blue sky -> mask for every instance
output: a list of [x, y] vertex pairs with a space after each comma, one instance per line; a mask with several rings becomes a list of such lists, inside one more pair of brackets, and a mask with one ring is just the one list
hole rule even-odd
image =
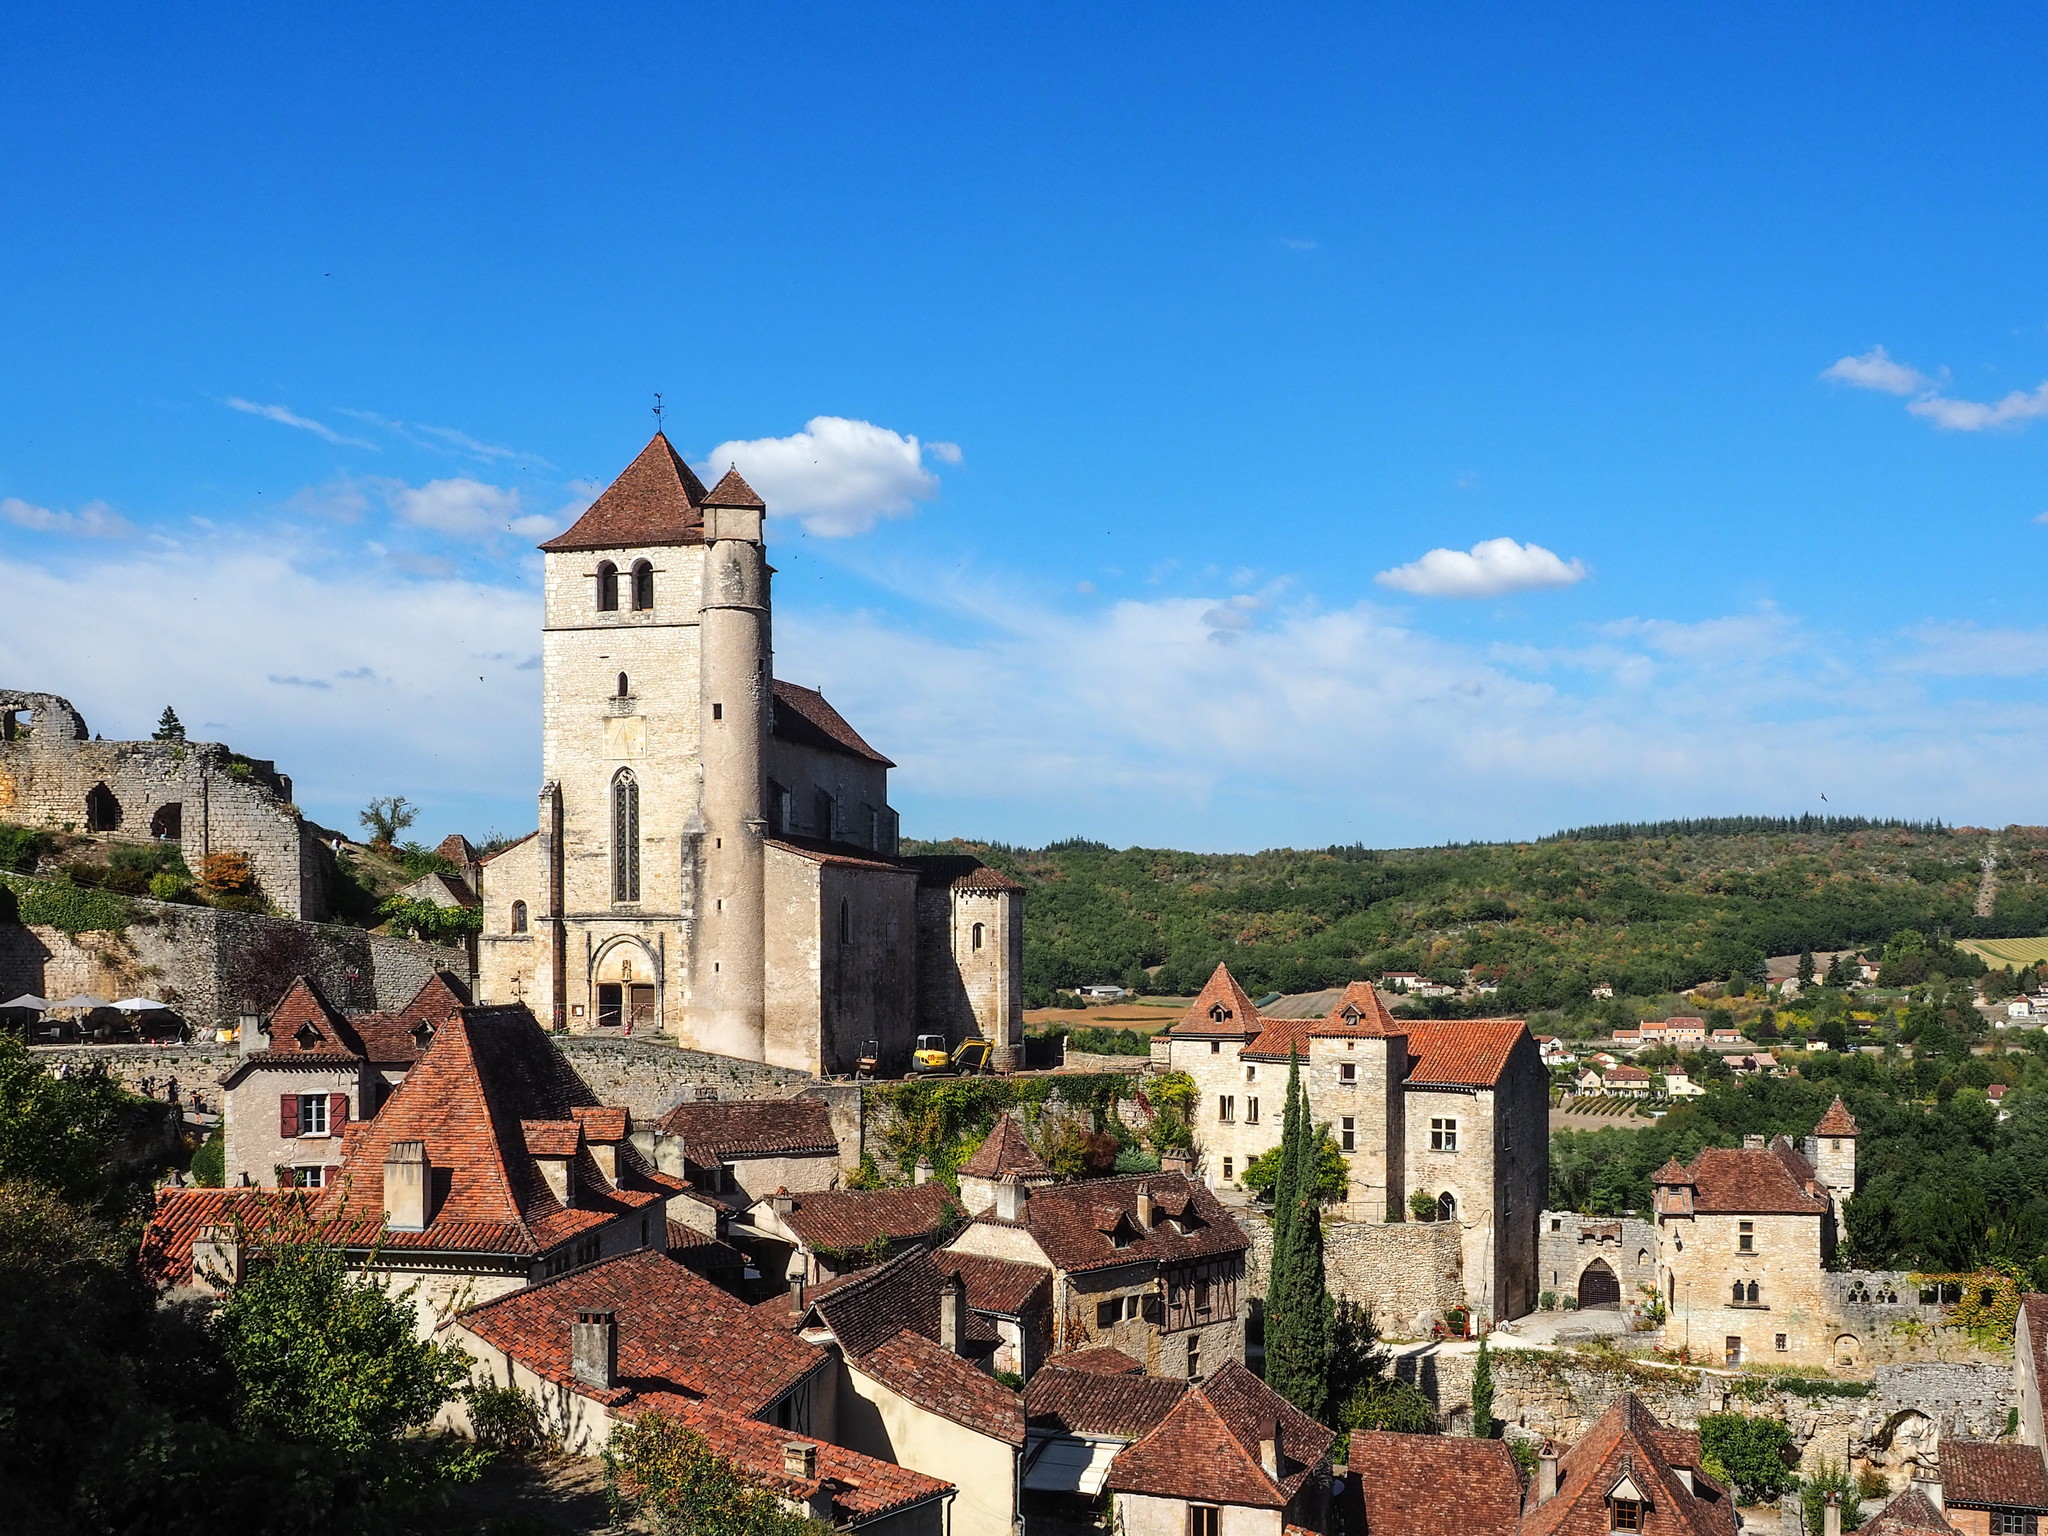
[[1529, 836], [1588, 820], [1755, 811], [1902, 814], [1981, 824], [2048, 821], [2048, 641], [2033, 580], [2048, 540], [2048, 298], [2038, 9], [1741, 7], [534, 7], [13, 7], [0, 34], [0, 683], [64, 692], [107, 737], [145, 734], [161, 708], [292, 773], [308, 813], [345, 828], [370, 794], [403, 793], [425, 807], [420, 832], [524, 830], [538, 785], [536, 532], [562, 526], [645, 441], [655, 391], [686, 454], [739, 459], [772, 502], [779, 672], [825, 690], [893, 758], [906, 832], [1035, 842], [1066, 835], [1212, 849]]

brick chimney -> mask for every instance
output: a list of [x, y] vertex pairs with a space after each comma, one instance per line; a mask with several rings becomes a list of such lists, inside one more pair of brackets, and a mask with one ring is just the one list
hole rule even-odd
[[1536, 1484], [1536, 1503], [1540, 1505], [1555, 1497], [1558, 1490], [1559, 1453], [1556, 1444], [1550, 1441], [1544, 1441], [1539, 1454]]
[[942, 1277], [939, 1295], [939, 1345], [949, 1353], [964, 1354], [968, 1330], [968, 1310], [964, 1281], [956, 1270], [951, 1275]]
[[1194, 1154], [1189, 1150], [1176, 1148], [1162, 1154], [1161, 1161], [1162, 1172], [1170, 1174], [1178, 1174], [1190, 1179], [1194, 1178], [1195, 1168]]
[[383, 1165], [383, 1189], [387, 1225], [395, 1231], [424, 1231], [431, 1218], [431, 1171], [422, 1141], [394, 1142]]
[[814, 1443], [799, 1441], [784, 1442], [783, 1451], [785, 1476], [813, 1481], [817, 1475], [817, 1448]]
[[579, 1311], [570, 1329], [571, 1339], [572, 1373], [577, 1381], [605, 1390], [613, 1388], [617, 1382], [617, 1326], [615, 1313], [608, 1311]]

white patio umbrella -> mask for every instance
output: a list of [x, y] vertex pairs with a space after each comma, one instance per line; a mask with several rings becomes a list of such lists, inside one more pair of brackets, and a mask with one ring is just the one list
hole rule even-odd
[[80, 993], [51, 1003], [50, 1008], [69, 1008], [90, 1009], [103, 1008], [109, 1006], [108, 1000], [87, 994]]
[[135, 997], [115, 1001], [110, 1007], [125, 1012], [166, 1011], [169, 1006], [161, 1002], [145, 998]]
[[23, 1009], [41, 1012], [47, 1010], [53, 1006], [48, 1000], [33, 994], [23, 994], [10, 1000], [0, 1004], [0, 1009]]

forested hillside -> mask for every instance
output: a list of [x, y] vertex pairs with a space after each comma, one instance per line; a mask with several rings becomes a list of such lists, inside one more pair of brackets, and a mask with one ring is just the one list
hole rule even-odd
[[1997, 833], [1999, 891], [1990, 917], [1975, 917], [1982, 857], [1994, 835], [1980, 830], [1842, 820], [1734, 819], [1588, 828], [1536, 842], [1383, 851], [1354, 846], [1221, 856], [1070, 841], [1035, 850], [968, 843], [907, 845], [906, 851], [973, 851], [1028, 885], [1025, 965], [1030, 1002], [1045, 1003], [1054, 989], [1119, 979], [1164, 994], [1192, 992], [1220, 959], [1252, 990], [1307, 991], [1392, 969], [1447, 972], [1483, 966], [1502, 977], [1495, 1009], [1581, 1007], [1595, 981], [1611, 981], [1620, 994], [1651, 997], [1706, 980], [1759, 972], [1766, 955], [1870, 945], [1905, 927], [1975, 938], [2048, 932], [2048, 828], [2009, 828]]

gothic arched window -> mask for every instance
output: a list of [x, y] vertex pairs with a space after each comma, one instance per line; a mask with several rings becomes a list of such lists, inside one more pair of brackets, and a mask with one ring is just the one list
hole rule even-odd
[[640, 900], [640, 808], [637, 782], [630, 770], [621, 770], [612, 782], [613, 837], [613, 899], [617, 902], [636, 902]]
[[528, 933], [528, 909], [525, 901], [515, 901], [512, 905], [510, 919], [510, 928], [513, 935]]
[[617, 677], [617, 697], [622, 698], [629, 697], [630, 691], [628, 673], [621, 671]]
[[635, 611], [650, 611], [654, 606], [654, 573], [650, 562], [643, 559], [635, 562], [631, 568], [631, 605]]
[[597, 568], [597, 597], [596, 606], [599, 611], [617, 611], [619, 604], [618, 568], [610, 561], [603, 561]]

